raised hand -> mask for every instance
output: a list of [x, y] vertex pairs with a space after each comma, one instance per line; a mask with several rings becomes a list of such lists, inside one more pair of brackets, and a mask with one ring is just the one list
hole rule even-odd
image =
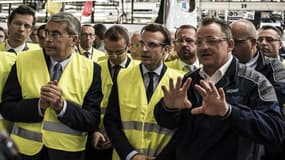
[[207, 82], [203, 80], [201, 80], [200, 83], [200, 85], [196, 84], [195, 87], [195, 88], [202, 97], [203, 99], [202, 105], [200, 107], [194, 108], [191, 110], [192, 114], [205, 114], [211, 116], [225, 116], [229, 109], [229, 107], [225, 99], [225, 97], [224, 90], [221, 88], [217, 89], [213, 82]]
[[167, 107], [170, 108], [176, 109], [191, 108], [192, 106], [191, 102], [189, 101], [187, 96], [187, 92], [190, 86], [192, 79], [190, 78], [187, 79], [183, 85], [182, 84], [182, 78], [180, 77], [178, 77], [175, 86], [174, 85], [173, 79], [171, 78], [169, 82], [169, 90], [164, 86], [162, 86], [162, 88], [164, 95], [164, 102]]

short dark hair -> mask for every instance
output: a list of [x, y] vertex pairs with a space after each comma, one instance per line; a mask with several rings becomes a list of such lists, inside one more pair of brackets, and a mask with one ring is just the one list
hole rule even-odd
[[107, 29], [105, 25], [101, 24], [96, 24], [92, 27], [95, 29], [95, 33], [96, 37], [99, 37], [99, 39], [103, 40], [104, 38], [105, 33]]
[[175, 36], [176, 39], [177, 37], [177, 36], [181, 30], [186, 29], [191, 29], [195, 30], [196, 33], [197, 29], [197, 28], [191, 25], [181, 25], [180, 27], [176, 29]]
[[8, 23], [10, 24], [14, 18], [16, 14], [26, 15], [30, 15], [33, 16], [33, 21], [32, 25], [34, 26], [36, 22], [35, 12], [34, 9], [31, 8], [31, 7], [24, 5], [20, 5], [20, 6], [13, 10], [11, 14], [9, 15], [8, 19]]
[[118, 25], [114, 25], [108, 29], [105, 33], [105, 38], [103, 39], [108, 39], [112, 41], [117, 41], [122, 38], [124, 39], [126, 44], [128, 45], [129, 43], [129, 38], [128, 31], [125, 27]]
[[210, 25], [210, 24], [214, 23], [219, 25], [221, 29], [221, 30], [225, 35], [228, 40], [232, 39], [232, 34], [231, 29], [227, 23], [223, 20], [219, 18], [213, 17], [207, 17], [203, 18], [199, 26], [199, 27], [204, 26]]
[[278, 34], [279, 38], [282, 38], [283, 35], [281, 31], [281, 27], [280, 29], [274, 26], [270, 25], [265, 25], [263, 26], [257, 31], [260, 32], [264, 30], [267, 30], [272, 29], [273, 30]]
[[171, 43], [171, 36], [169, 30], [165, 27], [160, 24], [154, 23], [150, 23], [152, 24], [149, 24], [143, 27], [141, 31], [141, 35], [144, 31], [155, 32], [161, 32], [163, 34], [164, 38], [163, 44], [166, 45], [170, 45]]

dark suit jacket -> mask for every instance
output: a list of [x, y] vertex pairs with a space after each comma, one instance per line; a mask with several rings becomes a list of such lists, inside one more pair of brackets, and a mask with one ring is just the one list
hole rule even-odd
[[[102, 99], [103, 95], [101, 89], [101, 80], [100, 75], [101, 69], [99, 65], [94, 63], [94, 68], [93, 81], [89, 89], [84, 98], [84, 102], [82, 107], [79, 106], [66, 100], [67, 104], [67, 108], [65, 114], [61, 117], [58, 118], [61, 122], [73, 129], [80, 131], [86, 131], [91, 132], [98, 129], [98, 125], [100, 120], [100, 103]], [[18, 80], [17, 73], [17, 69], [15, 64], [14, 64], [9, 75], [3, 91], [2, 100], [3, 100], [0, 106], [0, 111], [3, 117], [8, 120], [15, 122], [40, 122], [44, 119], [39, 115], [38, 106], [39, 98], [23, 99], [21, 91], [21, 87]], [[49, 67], [50, 61], [49, 56], [45, 55], [45, 59]], [[79, 74], [78, 72], [78, 76], [84, 76]], [[31, 78], [31, 82], [33, 81]]]

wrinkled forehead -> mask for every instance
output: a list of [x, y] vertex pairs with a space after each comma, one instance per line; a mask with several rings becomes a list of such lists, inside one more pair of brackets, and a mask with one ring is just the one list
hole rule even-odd
[[197, 37], [216, 37], [225, 36], [225, 34], [223, 31], [222, 33], [221, 26], [215, 23], [211, 23], [211, 24], [200, 26], [197, 31]]
[[258, 36], [259, 37], [263, 37], [261, 36], [266, 37], [267, 36], [268, 37], [281, 38], [277, 32], [275, 30], [271, 29], [266, 29], [259, 31]]

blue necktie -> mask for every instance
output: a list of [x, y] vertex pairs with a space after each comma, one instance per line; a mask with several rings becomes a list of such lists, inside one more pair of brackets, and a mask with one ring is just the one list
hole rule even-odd
[[54, 73], [52, 79], [53, 81], [57, 80], [57, 82], [60, 78], [62, 71], [62, 67], [60, 63], [56, 63], [55, 67], [54, 68]]
[[149, 81], [147, 89], [147, 100], [149, 101], [150, 100], [153, 93], [153, 91], [154, 85], [153, 87], [154, 83], [153, 80], [155, 73], [153, 72], [149, 72], [148, 71]]

